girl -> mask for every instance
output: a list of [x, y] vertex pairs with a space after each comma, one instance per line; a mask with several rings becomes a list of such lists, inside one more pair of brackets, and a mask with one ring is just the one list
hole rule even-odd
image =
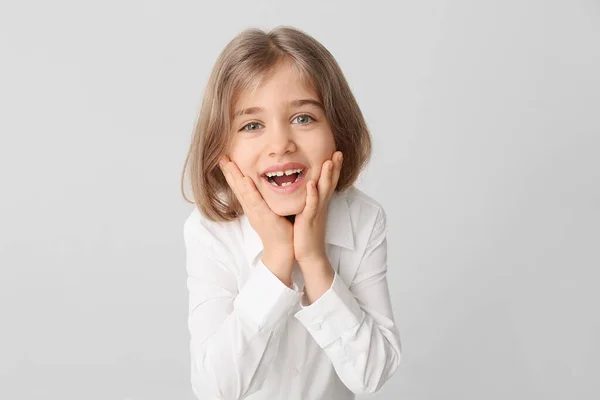
[[393, 316], [386, 277], [387, 264], [386, 213], [376, 201], [352, 186], [371, 155], [371, 142], [366, 123], [339, 66], [326, 48], [306, 33], [290, 27], [278, 27], [268, 32], [249, 28], [238, 35], [223, 49], [210, 76], [190, 149], [185, 162], [184, 175], [189, 164], [195, 207], [184, 223], [186, 254], [192, 387], [198, 399], [291, 399], [306, 400], [329, 399], [354, 399], [354, 394], [376, 393], [395, 371], [400, 361], [401, 343]]

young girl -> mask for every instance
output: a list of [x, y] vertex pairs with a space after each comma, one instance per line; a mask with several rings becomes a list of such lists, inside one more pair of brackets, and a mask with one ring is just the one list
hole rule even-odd
[[199, 399], [256, 399], [341, 400], [378, 391], [397, 369], [401, 354], [401, 345], [390, 302], [386, 273], [387, 269], [386, 215], [379, 203], [352, 186], [370, 157], [371, 145], [368, 128], [340, 68], [328, 50], [310, 36], [292, 27], [279, 27], [267, 32], [256, 29], [245, 30], [231, 41], [220, 54], [209, 80], [183, 175], [189, 166], [196, 207], [184, 223], [188, 291], [192, 389]]

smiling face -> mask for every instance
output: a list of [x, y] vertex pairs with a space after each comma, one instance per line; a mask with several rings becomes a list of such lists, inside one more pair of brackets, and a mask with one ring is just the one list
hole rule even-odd
[[237, 102], [232, 123], [232, 138], [229, 147], [228, 155], [239, 167], [243, 175], [251, 177], [268, 206], [277, 214], [283, 216], [299, 214], [304, 209], [306, 198], [306, 183], [310, 180], [318, 181], [323, 163], [332, 157], [335, 150], [335, 141], [323, 108], [314, 89], [306, 86], [300, 76], [288, 62], [284, 62], [253, 92], [243, 93]]

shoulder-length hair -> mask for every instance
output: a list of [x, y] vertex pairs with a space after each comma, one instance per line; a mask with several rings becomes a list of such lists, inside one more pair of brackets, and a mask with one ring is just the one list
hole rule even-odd
[[[190, 203], [195, 203], [201, 213], [209, 219], [215, 221], [230, 221], [243, 214], [243, 209], [228, 185], [219, 167], [219, 159], [226, 154], [231, 137], [231, 126], [235, 104], [240, 94], [257, 88], [283, 60], [291, 60], [293, 66], [305, 82], [313, 86], [322, 103], [335, 141], [336, 150], [343, 152], [344, 162], [335, 191], [341, 191], [353, 185], [360, 173], [371, 157], [371, 140], [369, 131], [361, 111], [338, 64], [330, 52], [314, 38], [299, 29], [286, 26], [279, 26], [267, 32], [256, 28], [246, 29], [231, 40], [221, 52], [214, 66], [206, 86], [200, 111], [194, 129], [191, 143], [184, 165], [181, 182], [181, 188], [184, 199]], [[189, 169], [194, 202], [186, 197], [184, 187], [186, 172]]]

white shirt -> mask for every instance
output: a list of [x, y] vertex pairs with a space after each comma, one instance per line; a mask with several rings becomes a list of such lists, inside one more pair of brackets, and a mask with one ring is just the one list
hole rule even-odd
[[291, 289], [278, 279], [262, 262], [263, 243], [245, 215], [233, 221], [216, 222], [205, 219], [196, 207], [185, 221], [184, 229], [189, 307], [188, 327], [190, 332], [191, 382], [194, 393], [201, 400], [214, 399], [289, 400], [354, 399], [356, 395], [377, 392], [396, 370], [401, 359], [401, 342], [392, 312], [386, 276], [387, 266], [386, 214], [377, 202], [356, 188], [352, 187], [341, 193], [335, 192], [329, 203], [326, 227], [326, 252], [335, 273], [331, 287], [311, 305], [305, 305], [303, 293], [304, 284], [298, 264], [294, 264]]

